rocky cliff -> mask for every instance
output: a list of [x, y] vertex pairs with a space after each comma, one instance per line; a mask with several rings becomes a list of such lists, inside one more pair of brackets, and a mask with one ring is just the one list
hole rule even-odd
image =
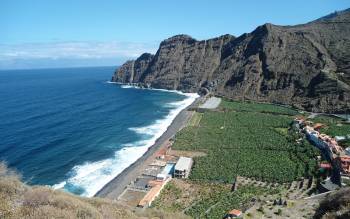
[[234, 99], [260, 101], [292, 105], [298, 108], [310, 111], [339, 113], [350, 112], [350, 8], [305, 24], [293, 26], [279, 26], [271, 24], [265, 24], [256, 28], [253, 32], [236, 37], [230, 35], [226, 35], [213, 39], [198, 41], [186, 35], [178, 35], [163, 41], [155, 55], [145, 53], [136, 60], [128, 61], [116, 71], [112, 79], [116, 82], [127, 83], [135, 83], [149, 87], [181, 90], [187, 92], [198, 92], [209, 91], [215, 94]]

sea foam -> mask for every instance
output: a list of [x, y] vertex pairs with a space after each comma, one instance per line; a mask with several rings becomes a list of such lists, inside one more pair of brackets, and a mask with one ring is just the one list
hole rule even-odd
[[[56, 189], [63, 189], [80, 194], [83, 196], [90, 197], [94, 196], [100, 189], [138, 159], [146, 152], [167, 129], [178, 114], [183, 110], [193, 103], [198, 96], [198, 94], [190, 93], [184, 93], [177, 91], [171, 91], [159, 89], [155, 89], [167, 92], [174, 92], [186, 96], [184, 100], [171, 103], [166, 106], [172, 108], [169, 113], [165, 118], [157, 120], [152, 124], [144, 127], [137, 127], [129, 128], [129, 130], [133, 131], [137, 134], [148, 137], [144, 140], [123, 145], [122, 149], [115, 152], [114, 156], [111, 158], [95, 162], [88, 162], [74, 167], [70, 172], [70, 176], [67, 180], [51, 186]], [[123, 86], [123, 88], [136, 88], [133, 86]]]
[[77, 192], [81, 191], [81, 196], [91, 197], [98, 192], [101, 188], [115, 177], [120, 173], [126, 168], [133, 163], [147, 151], [147, 146], [135, 146], [133, 147], [126, 147], [116, 152], [113, 158], [106, 159], [101, 161], [93, 162], [88, 162], [82, 165], [75, 166], [71, 172], [71, 177], [65, 181], [55, 185], [53, 185], [53, 188], [58, 189], [64, 189], [73, 192]]

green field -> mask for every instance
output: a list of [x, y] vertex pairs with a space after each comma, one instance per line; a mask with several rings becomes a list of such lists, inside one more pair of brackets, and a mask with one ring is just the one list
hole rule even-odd
[[278, 189], [270, 189], [259, 187], [249, 186], [245, 186], [241, 188], [234, 192], [223, 191], [216, 193], [211, 194], [211, 196], [203, 198], [198, 201], [187, 210], [186, 209], [185, 214], [189, 215], [194, 218], [222, 218], [229, 210], [236, 209], [242, 209], [242, 205], [247, 204], [251, 199], [262, 195], [278, 193]]
[[196, 126], [196, 127], [198, 126], [203, 115], [204, 114], [200, 113], [194, 112], [194, 113], [191, 119], [190, 120], [188, 125], [191, 126]]
[[335, 136], [343, 136], [350, 135], [350, 124], [345, 122], [343, 119], [338, 118], [330, 116], [321, 115], [316, 117], [310, 120], [314, 122], [315, 123], [321, 123], [327, 126], [321, 128], [320, 132], [323, 133], [327, 134], [334, 137]]
[[[300, 143], [296, 142], [301, 136], [291, 129], [291, 123], [295, 115], [300, 114], [293, 109], [269, 104], [262, 104], [246, 102], [238, 102], [222, 101], [219, 109], [199, 114], [195, 113], [189, 125], [176, 135], [173, 148], [179, 150], [200, 151], [205, 152], [206, 156], [194, 158], [194, 164], [190, 177], [186, 182], [191, 184], [188, 190], [171, 182], [166, 187], [154, 203], [154, 207], [173, 212], [181, 211], [194, 218], [221, 218], [232, 208], [244, 209], [251, 199], [262, 196], [279, 194], [282, 188], [278, 186], [274, 188], [249, 186], [241, 186], [235, 192], [230, 192], [230, 183], [234, 182], [237, 175], [253, 178], [263, 181], [284, 183], [293, 181], [299, 178], [314, 175], [317, 168], [317, 162], [318, 150], [303, 139]], [[201, 191], [193, 192], [195, 186]]]
[[304, 176], [312, 175], [317, 165], [315, 158], [319, 152], [306, 141], [303, 141], [300, 145], [295, 143], [297, 136], [290, 135], [288, 129], [293, 118], [298, 112], [292, 109], [268, 104], [261, 104], [245, 102], [236, 102], [222, 101], [219, 112], [208, 111], [203, 114], [198, 127], [188, 126], [176, 135], [175, 142], [173, 148], [179, 150], [203, 151], [208, 155], [203, 157], [196, 157], [195, 162], [189, 179], [203, 181], [232, 183], [237, 175], [255, 178], [261, 180], [272, 182], [288, 182]]
[[164, 210], [168, 212], [183, 212], [193, 218], [222, 218], [230, 209], [243, 209], [248, 205], [252, 198], [257, 198], [260, 196], [273, 195], [277, 195], [281, 194], [282, 188], [280, 187], [270, 188], [266, 188], [249, 185], [239, 187], [236, 191], [232, 192], [230, 185], [219, 183], [211, 184], [200, 182], [190, 182], [190, 188], [198, 188], [194, 190], [185, 190], [177, 183], [180, 181], [170, 181], [165, 187], [158, 198], [152, 203], [152, 207]]

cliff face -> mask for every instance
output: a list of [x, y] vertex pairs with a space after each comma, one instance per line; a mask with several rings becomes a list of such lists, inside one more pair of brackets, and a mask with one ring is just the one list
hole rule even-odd
[[136, 60], [127, 62], [117, 70], [112, 80], [116, 82], [129, 83], [135, 83], [156, 88], [175, 89], [187, 92], [199, 92], [203, 90], [209, 90], [215, 94], [235, 99], [246, 99], [286, 104], [311, 111], [341, 113], [350, 110], [350, 9], [336, 13], [306, 24], [294, 26], [279, 26], [268, 24], [260, 26], [251, 33], [243, 35], [237, 38], [227, 35], [204, 41], [198, 41], [186, 35], [178, 35], [163, 41], [155, 55], [143, 54]]

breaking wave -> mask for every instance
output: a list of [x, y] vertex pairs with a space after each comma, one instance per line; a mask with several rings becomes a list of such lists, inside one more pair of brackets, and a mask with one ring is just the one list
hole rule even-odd
[[[123, 148], [115, 152], [114, 157], [95, 162], [89, 162], [76, 166], [70, 171], [68, 179], [52, 186], [55, 189], [64, 189], [68, 191], [88, 197], [94, 196], [105, 185], [138, 159], [146, 152], [167, 129], [178, 114], [183, 110], [193, 103], [198, 96], [197, 94], [189, 93], [184, 93], [176, 91], [161, 90], [168, 92], [176, 92], [187, 97], [183, 100], [167, 104], [165, 107], [170, 107], [171, 109], [168, 115], [164, 118], [157, 120], [152, 124], [144, 127], [133, 127], [128, 129], [142, 136], [144, 140], [122, 145]], [[122, 88], [135, 88], [134, 86], [122, 85]]]

